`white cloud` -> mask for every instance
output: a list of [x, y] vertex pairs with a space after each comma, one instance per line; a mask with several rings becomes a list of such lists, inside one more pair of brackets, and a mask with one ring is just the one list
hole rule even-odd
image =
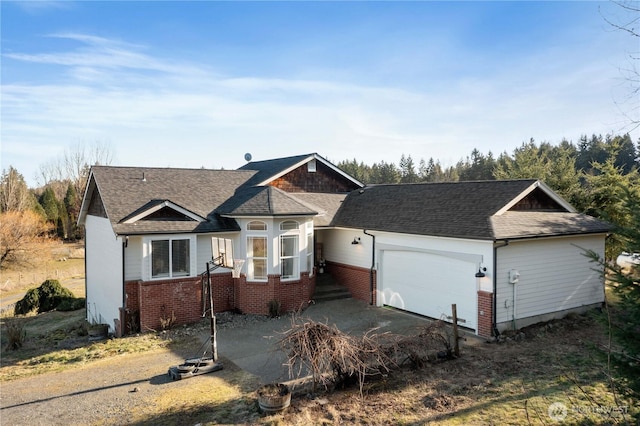
[[583, 132], [605, 133], [618, 130], [610, 125], [616, 115], [614, 105], [603, 103], [603, 93], [609, 92], [611, 72], [607, 63], [563, 68], [563, 64], [573, 59], [556, 56], [536, 57], [497, 71], [489, 77], [468, 77], [445, 84], [435, 80], [427, 89], [407, 89], [400, 86], [376, 87], [355, 82], [311, 79], [222, 76], [208, 65], [190, 64], [151, 55], [145, 46], [78, 33], [59, 33], [54, 36], [81, 42], [83, 47], [66, 52], [33, 54], [12, 53], [4, 56], [14, 61], [64, 66], [71, 79], [55, 84], [5, 84], [2, 88], [3, 127], [3, 168], [12, 163], [30, 181], [37, 166], [55, 157], [54, 152], [78, 141], [111, 141], [122, 164], [158, 166], [235, 168], [241, 166], [244, 152], [252, 152], [256, 160], [316, 151], [334, 161], [355, 158], [369, 164], [383, 160], [397, 163], [402, 153], [412, 155], [415, 161], [432, 157], [451, 165], [477, 148], [483, 153], [509, 151], [530, 138], [559, 142], [562, 137], [577, 139]]

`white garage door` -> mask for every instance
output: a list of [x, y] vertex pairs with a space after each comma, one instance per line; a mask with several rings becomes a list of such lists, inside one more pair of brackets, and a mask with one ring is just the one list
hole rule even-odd
[[438, 319], [451, 315], [451, 305], [455, 303], [458, 317], [467, 321], [459, 325], [475, 330], [477, 326], [477, 297], [475, 271], [476, 265], [467, 261], [427, 253], [407, 251], [383, 250], [381, 264], [381, 291], [378, 295], [378, 303], [394, 307]]

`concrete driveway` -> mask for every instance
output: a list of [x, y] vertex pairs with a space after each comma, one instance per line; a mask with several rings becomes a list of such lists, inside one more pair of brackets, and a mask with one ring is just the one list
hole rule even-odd
[[[239, 328], [219, 330], [217, 335], [218, 353], [220, 357], [229, 359], [241, 368], [261, 378], [263, 383], [282, 382], [289, 380], [288, 369], [285, 364], [286, 355], [278, 349], [277, 344], [284, 336], [283, 332], [291, 328], [291, 316], [285, 315], [277, 320], [262, 322]], [[335, 326], [341, 331], [353, 335], [360, 335], [369, 330], [378, 327], [377, 333], [410, 334], [419, 326], [428, 324], [429, 320], [393, 309], [374, 307], [362, 301], [351, 298], [320, 302], [313, 305], [303, 312], [302, 317]]]

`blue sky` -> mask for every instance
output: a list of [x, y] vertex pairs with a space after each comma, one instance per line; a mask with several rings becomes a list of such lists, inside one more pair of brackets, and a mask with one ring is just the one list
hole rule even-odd
[[[629, 66], [629, 54], [640, 51], [637, 39], [610, 28], [601, 15], [616, 20], [621, 14], [612, 3], [586, 2], [11, 2], [0, 2], [2, 31], [2, 90], [1, 109], [2, 169], [12, 164], [34, 187], [39, 166], [79, 144], [110, 144], [118, 165], [225, 168], [241, 167], [246, 151], [256, 160], [316, 152], [334, 162], [355, 158], [368, 164], [381, 161], [398, 163], [402, 154], [413, 156], [415, 162], [432, 157], [448, 166], [469, 155], [475, 147], [484, 153], [510, 152], [528, 139], [558, 143], [564, 138], [576, 142], [582, 134], [626, 133], [629, 87], [619, 69]], [[636, 129], [631, 134], [636, 141], [640, 136]]]

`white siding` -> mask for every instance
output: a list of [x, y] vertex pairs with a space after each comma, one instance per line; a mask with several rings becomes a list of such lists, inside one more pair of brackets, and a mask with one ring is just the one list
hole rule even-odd
[[123, 306], [122, 246], [122, 238], [116, 237], [108, 219], [88, 215], [85, 222], [86, 234], [86, 276], [87, 290], [86, 294], [87, 304], [87, 320], [91, 323], [108, 324], [112, 333], [114, 330], [114, 320], [120, 317], [119, 308]]
[[[361, 231], [355, 230], [333, 229], [335, 230], [326, 230], [322, 231], [319, 240], [323, 245], [323, 253], [325, 260], [343, 264], [366, 268], [371, 268], [372, 248], [372, 238]], [[351, 244], [354, 238], [360, 238], [360, 244], [355, 245]]]
[[142, 237], [138, 236], [130, 236], [125, 251], [125, 281], [142, 280]]
[[[602, 255], [604, 251], [604, 235], [597, 235], [535, 240], [519, 242], [512, 242], [507, 246], [498, 249], [497, 276], [497, 323], [503, 323], [513, 320], [514, 305], [517, 319], [533, 317], [599, 303], [604, 300], [603, 282], [599, 272], [593, 270], [596, 266], [583, 255], [583, 249], [590, 249]], [[519, 283], [515, 284], [516, 304], [513, 299], [514, 284], [509, 284], [509, 272], [513, 268], [520, 273]]]
[[[197, 250], [196, 259], [196, 273], [200, 274], [206, 271], [206, 263], [212, 260], [212, 256], [211, 237], [231, 239], [233, 240], [233, 255], [235, 259], [244, 259], [246, 255], [241, 249], [237, 233], [233, 234], [217, 234], [210, 234], [198, 235], [197, 237], [196, 252]], [[221, 273], [223, 272], [228, 273], [231, 269], [223, 268], [219, 268], [213, 273]]]

